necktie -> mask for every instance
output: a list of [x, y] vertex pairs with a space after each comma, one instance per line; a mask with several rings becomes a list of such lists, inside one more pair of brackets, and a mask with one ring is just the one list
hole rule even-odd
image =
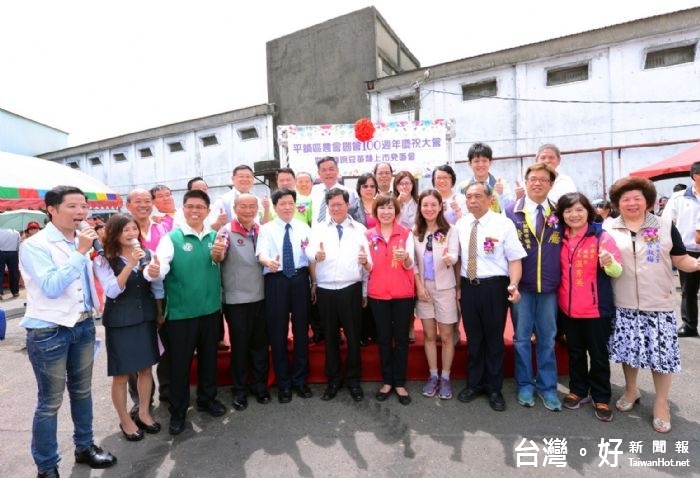
[[327, 212], [327, 202], [325, 197], [325, 193], [329, 192], [327, 191], [329, 190], [325, 189], [323, 199], [320, 206], [318, 218], [317, 222], [321, 223], [325, 220]]
[[338, 233], [339, 240], [342, 240], [343, 232], [343, 226], [339, 224], [336, 226]]
[[290, 233], [291, 225], [286, 223], [285, 229], [286, 229], [283, 241], [282, 253], [283, 267], [283, 274], [289, 278], [293, 276], [295, 271], [293, 252], [292, 244], [290, 238]]
[[535, 225], [537, 238], [541, 238], [543, 233], [544, 225], [544, 209], [541, 204], [537, 206], [536, 217], [536, 221]]
[[478, 220], [475, 220], [472, 224], [468, 253], [467, 275], [468, 279], [473, 280], [477, 278], [477, 232]]

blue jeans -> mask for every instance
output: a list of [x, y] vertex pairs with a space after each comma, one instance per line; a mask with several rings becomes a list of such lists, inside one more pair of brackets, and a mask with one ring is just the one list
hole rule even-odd
[[95, 327], [93, 319], [87, 319], [71, 328], [63, 326], [39, 329], [27, 329], [27, 345], [28, 355], [34, 371], [38, 388], [37, 405], [33, 420], [31, 449], [33, 458], [39, 471], [49, 470], [57, 466], [59, 459], [57, 444], [57, 414], [62, 402], [64, 392], [67, 382], [74, 430], [73, 440], [77, 451], [83, 451], [93, 444], [93, 434], [92, 425], [93, 413], [91, 391], [93, 360], [95, 337]]
[[[534, 392], [535, 388], [542, 394], [556, 393], [557, 381], [557, 375], [556, 362], [554, 350], [556, 333], [557, 293], [543, 293], [521, 292], [522, 297], [519, 303], [515, 305], [517, 312], [514, 317], [515, 336], [514, 340], [515, 354], [515, 377], [519, 391], [525, 391]], [[532, 348], [531, 337], [533, 330], [536, 335], [536, 355], [537, 373], [536, 382], [532, 364]]]

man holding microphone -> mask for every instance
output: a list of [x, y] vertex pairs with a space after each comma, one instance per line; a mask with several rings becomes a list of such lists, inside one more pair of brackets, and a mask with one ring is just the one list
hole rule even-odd
[[45, 202], [50, 221], [45, 228], [24, 242], [20, 250], [20, 267], [27, 292], [27, 306], [25, 316], [20, 325], [27, 330], [27, 346], [28, 356], [34, 370], [38, 388], [37, 403], [33, 421], [31, 452], [41, 477], [58, 477], [57, 416], [67, 383], [74, 429], [75, 461], [96, 468], [107, 468], [117, 463], [115, 457], [94, 444], [92, 425], [93, 415], [91, 388], [95, 337], [94, 308], [99, 302], [94, 284], [92, 264], [88, 254], [98, 236], [91, 226], [80, 228], [88, 213], [87, 197], [80, 189], [70, 186], [57, 186], [46, 193]]

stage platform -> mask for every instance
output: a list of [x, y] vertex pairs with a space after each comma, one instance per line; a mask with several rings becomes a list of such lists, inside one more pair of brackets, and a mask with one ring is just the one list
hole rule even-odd
[[[407, 369], [407, 378], [411, 381], [421, 381], [426, 379], [429, 373], [423, 345], [423, 333], [420, 319], [415, 319], [415, 334], [416, 342], [409, 345], [409, 361]], [[361, 348], [362, 364], [362, 380], [370, 382], [382, 382], [378, 345], [373, 343]], [[316, 384], [327, 382], [324, 372], [325, 343], [309, 344], [309, 357], [310, 371], [307, 383]], [[467, 358], [467, 351], [465, 335], [462, 324], [460, 324], [461, 339], [456, 348], [450, 377], [454, 380], [464, 380], [466, 376]], [[505, 377], [512, 377], [514, 373], [514, 354], [512, 321], [508, 318], [504, 334], [505, 351], [504, 362], [504, 371]], [[230, 351], [218, 351], [218, 372], [217, 381], [219, 386], [231, 385], [230, 368]], [[565, 346], [557, 341], [555, 346], [558, 374], [563, 375], [568, 375], [568, 354]], [[192, 365], [190, 377], [190, 382], [196, 385], [196, 355]], [[271, 362], [268, 384], [272, 385], [275, 381]], [[288, 341], [290, 358], [292, 353], [292, 341], [291, 336]], [[346, 346], [341, 346], [341, 357], [345, 356]], [[438, 340], [438, 363], [440, 360], [440, 344]]]

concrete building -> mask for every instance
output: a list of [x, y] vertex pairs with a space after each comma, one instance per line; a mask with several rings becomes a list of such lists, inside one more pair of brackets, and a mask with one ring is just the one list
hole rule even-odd
[[367, 81], [418, 68], [420, 64], [374, 7], [368, 7], [267, 42], [267, 64], [268, 102], [278, 106], [278, 114], [274, 121], [276, 125], [304, 125], [352, 123], [363, 117], [370, 117], [370, 106], [366, 86]]
[[189, 179], [196, 176], [202, 176], [210, 187], [210, 197], [215, 198], [229, 190], [232, 170], [236, 165], [246, 164], [263, 172], [274, 156], [272, 126], [275, 109], [274, 105], [263, 104], [246, 108], [150, 129], [43, 154], [38, 157], [61, 163], [80, 170], [102, 181], [124, 196], [133, 188], [150, 188], [157, 184], [163, 184], [171, 188], [179, 205]]
[[[420, 118], [455, 119], [454, 159], [465, 162], [468, 148], [475, 140], [491, 144], [496, 157], [515, 157], [494, 162], [495, 173], [512, 183], [520, 177], [522, 169], [532, 162], [530, 155], [543, 143], [554, 142], [564, 151], [593, 150], [589, 152], [564, 155], [560, 170], [572, 176], [581, 191], [599, 198], [614, 180], [641, 166], [663, 159], [688, 147], [684, 144], [639, 148], [623, 147], [629, 145], [670, 142], [700, 138], [700, 65], [698, 50], [700, 34], [700, 8], [693, 8], [441, 64], [377, 79], [368, 85], [373, 122], [387, 122], [414, 119], [416, 92], [419, 97]], [[661, 192], [669, 192], [676, 179], [660, 185]], [[457, 172], [466, 179], [468, 166], [460, 165]]]
[[65, 148], [67, 144], [68, 133], [22, 116], [0, 108], [0, 151], [31, 156], [47, 151]]

